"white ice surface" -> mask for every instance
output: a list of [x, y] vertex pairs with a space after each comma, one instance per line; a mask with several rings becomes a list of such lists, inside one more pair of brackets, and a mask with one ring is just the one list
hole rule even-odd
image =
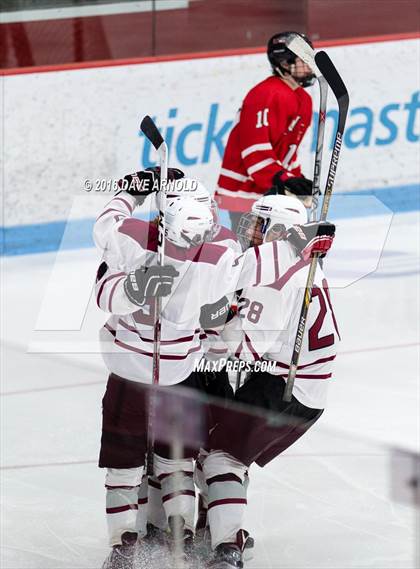
[[[418, 249], [420, 240], [418, 212], [386, 218], [340, 221], [342, 235], [328, 269], [336, 285], [348, 285], [331, 291], [343, 340], [337, 361], [327, 409], [319, 423], [295, 445], [265, 468], [252, 467], [247, 526], [256, 540], [256, 556], [246, 567], [263, 569], [413, 569], [415, 564], [415, 508], [390, 500], [390, 448], [394, 446], [418, 452], [419, 296]], [[59, 283], [80, 282], [89, 276], [97, 254], [90, 249], [63, 253], [13, 257], [2, 260], [2, 313], [3, 317], [2, 392], [2, 569], [64, 569], [100, 567], [107, 550], [104, 505], [103, 473], [96, 466], [100, 432], [100, 409], [106, 374], [97, 350], [96, 335], [104, 316], [89, 305], [80, 331], [45, 331], [39, 316], [57, 257], [61, 263]], [[372, 235], [386, 234], [377, 271], [350, 284], [342, 279], [353, 279], [358, 251], [363, 251], [365, 266], [375, 265], [379, 240], [372, 249]], [[78, 307], [78, 297], [68, 290], [60, 296], [56, 288], [53, 312], [65, 314], [75, 329], [72, 306]]]

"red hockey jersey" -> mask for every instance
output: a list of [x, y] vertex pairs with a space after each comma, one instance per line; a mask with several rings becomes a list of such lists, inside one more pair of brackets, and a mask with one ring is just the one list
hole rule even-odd
[[277, 76], [271, 76], [255, 86], [245, 97], [239, 116], [239, 120], [235, 125], [229, 136], [223, 160], [215, 196], [220, 207], [234, 211], [249, 211], [253, 202], [272, 186], [273, 176], [280, 171], [284, 171], [282, 178], [301, 176], [301, 170], [297, 160], [297, 150], [311, 121], [312, 113], [312, 101], [310, 95], [301, 87], [294, 90]]

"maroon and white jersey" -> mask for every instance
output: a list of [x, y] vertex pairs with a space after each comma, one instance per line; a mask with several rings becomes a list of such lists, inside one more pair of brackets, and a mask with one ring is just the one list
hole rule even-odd
[[[272, 256], [272, 246], [268, 244], [239, 256], [232, 248], [215, 243], [208, 243], [189, 249], [178, 248], [166, 240], [165, 245], [165, 262], [174, 266], [178, 272], [171, 295], [162, 299], [161, 328], [161, 384], [166, 385], [175, 384], [188, 377], [203, 354], [202, 335], [199, 319], [201, 306], [213, 303], [236, 290], [255, 285], [273, 282], [275, 278], [275, 268], [273, 262], [260, 263], [262, 258]], [[129, 301], [124, 290], [124, 280], [129, 272], [142, 266], [156, 264], [157, 232], [156, 225], [131, 217], [133, 201], [119, 195], [111, 201], [99, 217], [94, 230], [95, 241], [104, 252], [103, 262], [99, 268], [96, 289], [97, 304], [102, 309], [112, 314], [101, 333], [104, 360], [110, 371], [127, 379], [148, 383], [152, 382], [153, 330], [153, 306], [149, 305], [140, 308]]]
[[[111, 229], [118, 223], [125, 219], [130, 218], [136, 206], [136, 199], [125, 192], [121, 192], [107, 204], [97, 219], [94, 228], [94, 239], [97, 247], [103, 251], [107, 249], [107, 242], [110, 236]], [[203, 354], [212, 360], [227, 357], [229, 351], [228, 347], [223, 340], [220, 334], [221, 329], [215, 328], [207, 328], [201, 331], [200, 338], [202, 341]], [[243, 252], [237, 238], [236, 234], [226, 227], [219, 225], [211, 242], [232, 249], [238, 256]], [[104, 329], [100, 332], [101, 342], [106, 352], [115, 339], [109, 330], [115, 330], [118, 322], [118, 317], [111, 315], [107, 322]], [[228, 295], [228, 299], [232, 302], [236, 298], [234, 294]]]
[[[269, 244], [275, 252], [274, 256], [278, 259], [277, 268], [279, 277], [271, 285], [244, 289], [238, 302], [238, 312], [234, 322], [227, 325], [222, 335], [236, 357], [251, 362], [263, 359], [276, 362], [276, 369], [273, 373], [286, 381], [291, 358], [310, 264], [297, 257], [291, 245], [286, 241], [276, 241]], [[327, 280], [319, 265], [316, 272], [315, 281], [293, 393], [300, 402], [309, 407], [323, 409], [325, 405], [327, 387], [332, 374], [332, 365], [336, 356], [337, 344], [340, 338], [331, 302]]]

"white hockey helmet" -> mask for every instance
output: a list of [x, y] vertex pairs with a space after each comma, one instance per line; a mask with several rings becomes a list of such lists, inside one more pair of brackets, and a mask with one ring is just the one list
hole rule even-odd
[[189, 197], [184, 199], [174, 198], [167, 199], [165, 211], [165, 236], [170, 242], [179, 247], [186, 248], [190, 248], [201, 244], [212, 239], [212, 231], [214, 223], [212, 213], [207, 204], [199, 202]]
[[169, 181], [165, 192], [167, 200], [175, 198], [191, 198], [200, 203], [206, 204], [210, 209], [212, 213], [214, 221], [213, 231], [213, 235], [216, 233], [219, 227], [218, 222], [218, 207], [216, 202], [212, 197], [206, 187], [199, 181], [192, 178], [185, 177], [177, 180]]
[[280, 195], [269, 195], [261, 198], [253, 204], [251, 212], [243, 214], [240, 220], [237, 231], [239, 240], [244, 250], [249, 247], [254, 245], [258, 245], [266, 241], [270, 233], [273, 232], [279, 237], [292, 226], [296, 224], [304, 224], [308, 222], [306, 208], [300, 200], [295, 197]]

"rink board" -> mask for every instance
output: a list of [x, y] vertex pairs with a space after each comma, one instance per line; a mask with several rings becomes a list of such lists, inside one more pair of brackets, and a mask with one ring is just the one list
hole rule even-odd
[[[6, 76], [2, 77], [4, 118], [4, 221], [7, 253], [54, 250], [72, 211], [74, 202], [81, 195], [88, 198], [84, 210], [78, 212], [78, 219], [87, 220], [94, 218], [105, 196], [110, 196], [109, 182], [131, 171], [155, 164], [156, 159], [150, 145], [139, 132], [139, 120], [146, 114], [153, 116], [168, 141], [171, 165], [180, 167], [204, 181], [212, 192], [215, 188], [224, 147], [244, 95], [253, 85], [267, 76], [268, 66], [264, 53], [187, 60]], [[393, 202], [397, 211], [406, 198], [405, 188], [419, 185], [420, 89], [417, 67], [420, 39], [403, 40], [327, 48], [349, 88], [350, 104], [348, 123], [334, 191], [340, 192], [394, 189]], [[303, 142], [300, 155], [305, 174], [310, 178], [316, 132], [312, 126]], [[331, 148], [337, 111], [335, 102], [330, 95], [326, 126], [326, 151]], [[311, 88], [315, 112], [318, 105], [317, 86]], [[323, 173], [327, 170], [329, 153], [325, 151]], [[412, 201], [410, 209], [418, 209], [418, 197]]]

